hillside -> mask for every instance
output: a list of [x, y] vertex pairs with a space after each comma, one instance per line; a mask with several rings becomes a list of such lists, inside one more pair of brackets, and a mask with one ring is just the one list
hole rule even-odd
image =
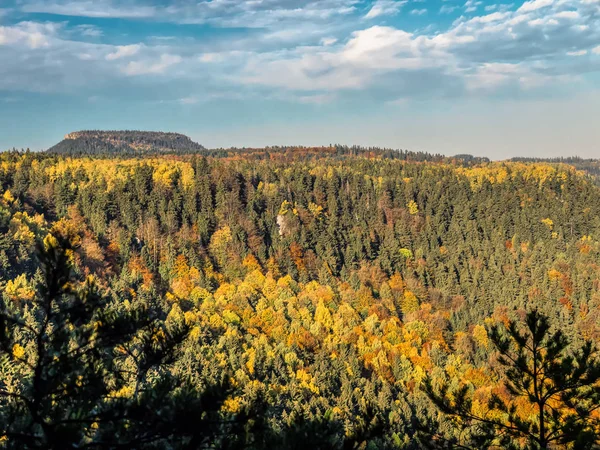
[[205, 148], [184, 135], [176, 133], [141, 131], [79, 131], [65, 135], [64, 140], [49, 149], [49, 153], [76, 155], [128, 155], [178, 153], [188, 153], [201, 151]]
[[[333, 146], [325, 148], [283, 147], [221, 150], [194, 155], [162, 155], [155, 157], [74, 157], [45, 153], [0, 152], [0, 311], [15, 311], [23, 328], [39, 322], [40, 270], [50, 266], [35, 262], [36, 243], [41, 243], [72, 279], [59, 303], [74, 292], [103, 302], [101, 308], [90, 308], [85, 327], [75, 320], [57, 327], [60, 347], [47, 360], [70, 349], [58, 368], [69, 373], [67, 389], [53, 371], [60, 395], [46, 397], [49, 418], [75, 411], [96, 422], [98, 404], [113, 412], [115, 406], [148, 405], [140, 422], [128, 421], [118, 435], [112, 420], [100, 420], [91, 431], [80, 425], [87, 439], [136, 438], [153, 429], [169, 430], [164, 445], [119, 448], [201, 448], [184, 440], [203, 418], [180, 412], [197, 394], [214, 385], [222, 388], [214, 417], [229, 424], [259, 409], [253, 443], [242, 448], [265, 450], [306, 448], [420, 450], [422, 425], [438, 432], [437, 441], [461, 444], [436, 448], [502, 448], [497, 437], [486, 447], [441, 416], [424, 391], [428, 377], [435, 386], [467, 387], [474, 413], [486, 415], [493, 400], [518, 405], [517, 419], [529, 424], [540, 419], [527, 399], [507, 389], [493, 344], [492, 326], [503, 326], [535, 309], [550, 318], [550, 327], [578, 345], [585, 339], [600, 344], [600, 188], [589, 175], [563, 162], [489, 162], [463, 154], [453, 158], [406, 152]], [[152, 315], [143, 332], [106, 349], [92, 346], [103, 368], [100, 393], [89, 402], [86, 381], [97, 383], [95, 359], [68, 359], [72, 346], [97, 332], [113, 332], [109, 320], [123, 324]], [[24, 356], [35, 351], [36, 342], [27, 331], [12, 327], [0, 364], [5, 385], [24, 393], [36, 378]], [[592, 437], [600, 436], [599, 408], [579, 425]], [[0, 422], [27, 415], [13, 403], [0, 404]], [[69, 247], [62, 260], [51, 252], [63, 239]], [[191, 384], [183, 392], [166, 383], [171, 379]], [[148, 360], [166, 364], [151, 372], [143, 366]], [[561, 408], [559, 422], [570, 420], [571, 408]], [[297, 436], [308, 436], [306, 446], [294, 446]], [[582, 391], [593, 407], [600, 399]], [[496, 408], [499, 423], [512, 423]], [[577, 448], [561, 444], [547, 449]], [[24, 421], [23, 434], [32, 428]]]

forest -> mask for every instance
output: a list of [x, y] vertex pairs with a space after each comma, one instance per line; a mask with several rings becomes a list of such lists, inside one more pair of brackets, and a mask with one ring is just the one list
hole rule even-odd
[[288, 147], [176, 151], [132, 155], [109, 148], [69, 151], [8, 151], [0, 154], [0, 448], [317, 449], [600, 449], [600, 204], [596, 162], [584, 160], [522, 160], [495, 162], [467, 155], [452, 157], [386, 149], [334, 146], [320, 148]]

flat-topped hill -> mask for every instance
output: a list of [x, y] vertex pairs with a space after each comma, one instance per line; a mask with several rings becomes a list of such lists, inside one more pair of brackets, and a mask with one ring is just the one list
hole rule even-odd
[[141, 154], [164, 153], [190, 153], [204, 150], [203, 146], [193, 141], [185, 135], [177, 133], [142, 131], [109, 131], [88, 130], [69, 133], [65, 135], [64, 140], [49, 149], [47, 152], [63, 154]]

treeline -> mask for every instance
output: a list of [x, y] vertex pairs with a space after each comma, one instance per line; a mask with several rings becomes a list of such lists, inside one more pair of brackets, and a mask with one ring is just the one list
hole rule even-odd
[[[448, 161], [449, 159], [443, 155], [403, 150], [389, 149], [374, 147], [349, 146], [336, 144], [325, 147], [287, 146], [274, 146], [262, 148], [224, 148], [208, 150], [202, 154], [209, 157], [224, 158], [242, 158], [246, 160], [252, 159], [264, 160], [268, 159], [291, 160], [321, 159], [324, 157], [338, 159], [355, 157], [359, 156], [371, 158], [397, 159], [406, 161], [435, 162]], [[459, 157], [460, 162], [465, 158]]]
[[[6, 304], [35, 300], [41, 267], [32, 257], [35, 246], [51, 233], [71, 236], [77, 242], [70, 254], [74, 274], [82, 280], [93, 274], [97, 288], [115, 311], [126, 311], [137, 305], [151, 305], [160, 323], [185, 325], [189, 330], [170, 363], [170, 373], [187, 376], [199, 390], [221, 383], [226, 373], [230, 389], [217, 409], [235, 417], [255, 408], [257, 399], [264, 401], [260, 416], [273, 435], [285, 436], [291, 425], [323, 430], [330, 448], [354, 445], [361, 448], [422, 448], [419, 424], [431, 423], [443, 438], [458, 440], [469, 437], [443, 418], [421, 387], [428, 375], [433, 386], [466, 384], [481, 415], [494, 394], [509, 404], [513, 394], [505, 389], [488, 330], [490, 326], [519, 318], [534, 307], [549, 317], [550, 325], [576, 343], [600, 338], [600, 270], [598, 266], [600, 226], [599, 188], [569, 165], [519, 162], [493, 163], [463, 157], [422, 159], [408, 152], [397, 158], [384, 157], [375, 150], [331, 146], [329, 153], [310, 149], [251, 149], [211, 156], [190, 155], [150, 158], [70, 158], [47, 154], [7, 153], [0, 154], [0, 287]], [[535, 412], [523, 408], [523, 420]]]
[[419, 162], [446, 162], [461, 165], [471, 165], [487, 163], [489, 159], [466, 154], [449, 157], [439, 154], [385, 148], [338, 145], [313, 147], [301, 146], [272, 146], [261, 148], [228, 148], [206, 149], [182, 134], [138, 131], [81, 131], [66, 135], [63, 141], [47, 150], [48, 153], [68, 156], [121, 157], [164, 155], [181, 155], [199, 153], [206, 157], [223, 158], [241, 158], [247, 160], [267, 160], [271, 159], [296, 160], [319, 159], [325, 157], [341, 159], [359, 156], [373, 158], [395, 159]]
[[600, 160], [590, 158], [586, 159], [578, 157], [569, 157], [547, 158], [528, 158], [518, 157], [512, 159], [513, 161], [530, 162], [553, 163], [568, 164], [593, 176], [594, 177], [600, 176]]

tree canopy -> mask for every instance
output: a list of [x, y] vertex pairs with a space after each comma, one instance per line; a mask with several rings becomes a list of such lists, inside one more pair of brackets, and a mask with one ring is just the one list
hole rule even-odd
[[[539, 400], [543, 399], [544, 436], [548, 448], [575, 448], [580, 442], [553, 437], [576, 432], [597, 444], [599, 411], [594, 408], [595, 347], [600, 339], [600, 209], [598, 180], [567, 162], [490, 162], [483, 159], [333, 145], [325, 148], [287, 147], [212, 150], [189, 154], [107, 155], [0, 152], [0, 278], [3, 354], [0, 364], [0, 440], [17, 449], [27, 439], [31, 448], [49, 446], [63, 430], [76, 445], [137, 443], [144, 448], [202, 448], [201, 438], [215, 447], [296, 448], [304, 444], [318, 448], [422, 449], [423, 427], [436, 432], [429, 442], [474, 447], [498, 441], [499, 424], [519, 424], [523, 446], [533, 435], [540, 437]], [[521, 373], [534, 361], [545, 369], [529, 380]], [[463, 395], [463, 413], [469, 408], [472, 418], [456, 415], [455, 393]], [[532, 354], [530, 321], [542, 331]], [[549, 380], [525, 395], [541, 374]], [[492, 413], [494, 425], [475, 421]], [[526, 316], [535, 309], [538, 318], [532, 322]]]

